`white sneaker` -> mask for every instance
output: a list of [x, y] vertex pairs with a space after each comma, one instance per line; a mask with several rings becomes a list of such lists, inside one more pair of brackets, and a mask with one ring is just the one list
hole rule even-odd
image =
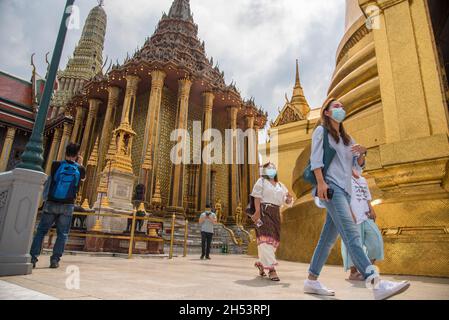
[[377, 289], [373, 289], [375, 299], [378, 300], [382, 300], [387, 299], [393, 296], [401, 293], [408, 289], [410, 287], [410, 283], [407, 281], [396, 282], [383, 280], [380, 280], [379, 284]]
[[318, 281], [316, 279], [315, 281], [306, 279], [304, 282], [304, 293], [319, 295], [326, 296], [334, 296], [336, 292], [327, 288]]

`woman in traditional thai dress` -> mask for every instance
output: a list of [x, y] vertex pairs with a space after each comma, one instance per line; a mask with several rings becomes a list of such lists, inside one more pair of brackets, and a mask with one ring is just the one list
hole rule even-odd
[[263, 172], [262, 176], [256, 183], [251, 194], [254, 198], [255, 206], [255, 214], [251, 217], [256, 225], [256, 231], [258, 250], [259, 261], [254, 264], [259, 270], [259, 275], [263, 277], [266, 276], [265, 269], [269, 272], [269, 278], [273, 281], [280, 281], [275, 268], [278, 265], [275, 254], [280, 242], [281, 220], [281, 207], [285, 205], [292, 205], [293, 199], [288, 190], [283, 184], [278, 181], [277, 170], [275, 164], [268, 163], [263, 166]]

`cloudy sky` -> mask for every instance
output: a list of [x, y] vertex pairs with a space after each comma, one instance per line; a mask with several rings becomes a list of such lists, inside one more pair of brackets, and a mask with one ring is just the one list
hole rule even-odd
[[[326, 95], [330, 80], [335, 64], [335, 54], [344, 30], [345, 0], [190, 0], [195, 21], [199, 26], [199, 35], [206, 43], [207, 56], [213, 56], [224, 72], [227, 83], [235, 80], [244, 97], [255, 97], [256, 103], [268, 111], [271, 120], [275, 119], [278, 113], [278, 109], [284, 105], [286, 92], [290, 96], [294, 85], [295, 59], [299, 59], [302, 84], [307, 98], [312, 108], [320, 106]], [[32, 52], [36, 53], [36, 64], [40, 74], [45, 74], [46, 66], [44, 61], [45, 53], [53, 49], [65, 1], [61, 0], [0, 0], [0, 69], [28, 80], [31, 74], [30, 59]], [[105, 0], [105, 9], [108, 15], [108, 23], [104, 54], [115, 60], [124, 61], [127, 51], [132, 52], [143, 44], [145, 37], [151, 36], [163, 11], [167, 13], [173, 0]], [[65, 66], [81, 34], [80, 30], [69, 30], [61, 63], [61, 69]], [[97, 0], [76, 0], [83, 23], [90, 9], [97, 4]]]

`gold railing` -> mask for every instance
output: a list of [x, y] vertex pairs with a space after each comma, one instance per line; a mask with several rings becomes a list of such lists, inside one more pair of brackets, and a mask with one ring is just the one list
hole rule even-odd
[[[79, 216], [83, 216], [87, 217], [92, 216], [97, 218], [96, 225], [97, 227], [100, 217], [109, 217], [127, 219], [132, 219], [131, 226], [130, 235], [101, 234], [101, 231], [95, 230], [96, 233], [86, 233], [74, 231], [69, 232], [69, 236], [89, 238], [100, 238], [124, 240], [129, 240], [128, 259], [132, 259], [134, 243], [136, 241], [159, 242], [165, 242], [164, 237], [157, 238], [153, 238], [137, 236], [135, 234], [136, 221], [147, 221], [150, 223], [163, 223], [166, 221], [160, 218], [146, 217], [136, 217], [136, 211], [134, 211], [132, 216], [123, 214], [119, 214], [97, 213], [93, 212], [89, 213], [83, 212], [74, 212], [72, 217]], [[182, 242], [183, 246], [183, 257], [187, 256], [188, 225], [187, 219], [184, 224], [176, 223], [175, 218], [177, 218], [173, 214], [171, 224], [170, 244], [169, 255], [169, 259], [173, 259], [173, 245], [180, 242], [174, 240], [174, 234], [175, 228], [184, 228], [184, 238]], [[50, 245], [53, 237], [56, 233], [56, 229], [50, 229], [48, 243]], [[93, 229], [88, 231], [94, 231]]]
[[254, 240], [252, 236], [249, 231], [246, 230], [243, 225], [237, 225], [237, 226], [248, 238], [249, 242], [255, 241]]
[[223, 224], [222, 223], [218, 223], [218, 225], [220, 225], [230, 234], [231, 238], [231, 239], [235, 245], [242, 246], [243, 244], [243, 243], [242, 239], [236, 237], [236, 236], [232, 229], [231, 229], [227, 227]]
[[188, 230], [188, 220], [186, 219], [184, 223], [185, 224], [176, 223], [176, 216], [174, 213], [172, 216], [171, 227], [170, 244], [169, 255], [169, 259], [173, 259], [173, 245], [176, 243], [180, 243], [176, 241], [175, 242], [174, 236], [175, 228], [184, 228], [183, 252], [183, 257], [187, 257], [187, 250]]

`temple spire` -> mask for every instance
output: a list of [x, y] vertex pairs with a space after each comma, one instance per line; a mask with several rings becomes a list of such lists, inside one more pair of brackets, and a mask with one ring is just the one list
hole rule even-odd
[[58, 74], [58, 78], [60, 85], [59, 89], [52, 98], [51, 106], [59, 108], [58, 114], [53, 114], [52, 117], [62, 113], [67, 103], [71, 98], [75, 94], [81, 90], [85, 83], [91, 79], [102, 70], [103, 62], [103, 54], [107, 23], [107, 16], [105, 11], [102, 6], [103, 1], [99, 1], [97, 6], [91, 9], [86, 19], [81, 36], [77, 45], [73, 52], [72, 56], [68, 62], [65, 69]]
[[296, 59], [296, 76], [295, 87], [301, 87], [300, 81], [299, 70], [299, 61], [300, 60]]
[[190, 0], [174, 0], [171, 7], [169, 12], [168, 17], [174, 19], [180, 19], [189, 21], [193, 19], [190, 8]]
[[294, 86], [292, 98], [290, 102], [302, 115], [303, 117], [307, 117], [310, 111], [310, 108], [306, 99], [304, 93], [303, 89], [301, 85], [299, 71], [299, 62], [297, 58], [296, 63], [296, 77], [295, 86]]

